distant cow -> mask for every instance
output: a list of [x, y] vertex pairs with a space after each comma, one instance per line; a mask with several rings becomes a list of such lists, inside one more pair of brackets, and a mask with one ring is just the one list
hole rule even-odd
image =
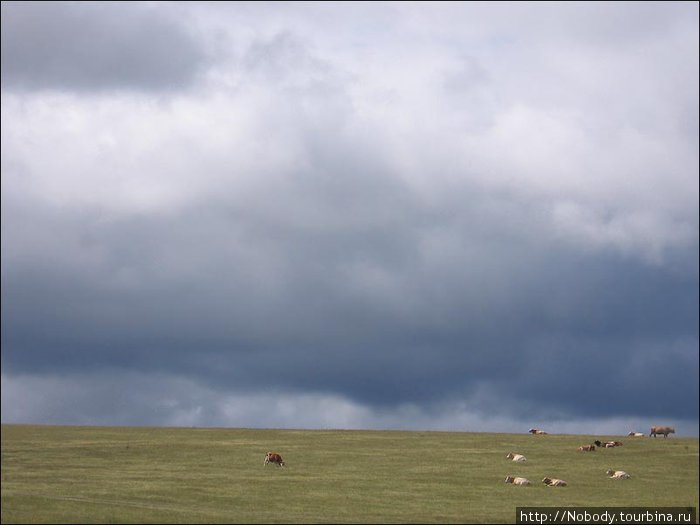
[[526, 461], [526, 457], [524, 455], [515, 453], [509, 453], [506, 457], [506, 458], [516, 462], [522, 462]]
[[624, 471], [613, 471], [612, 469], [608, 469], [606, 473], [610, 478], [615, 479], [629, 479], [631, 476]]
[[630, 437], [643, 437], [646, 435], [640, 432], [629, 432], [628, 435]]
[[597, 446], [592, 444], [590, 445], [585, 445], [578, 447], [578, 451], [595, 451], [596, 447]]
[[505, 479], [505, 483], [509, 483], [517, 485], [530, 485], [531, 483], [528, 479], [520, 477], [516, 477], [508, 476]]
[[611, 448], [619, 446], [623, 446], [622, 442], [617, 441], [599, 442], [601, 441], [597, 440], [593, 443], [600, 448]]
[[540, 429], [535, 428], [531, 428], [529, 431], [529, 433], [536, 434], [540, 434], [544, 435], [548, 433]]
[[651, 427], [650, 435], [649, 435], [651, 438], [652, 434], [655, 438], [657, 434], [663, 434], [665, 438], [671, 433], [675, 433], [675, 429], [673, 427], [665, 426], [653, 426], [655, 427]]
[[265, 467], [268, 463], [274, 463], [278, 465], [280, 467], [284, 467], [285, 463], [281, 456], [277, 453], [273, 452], [267, 452], [264, 462]]
[[554, 478], [545, 477], [542, 481], [545, 485], [556, 487], [561, 486], [567, 486], [567, 482], [563, 480]]

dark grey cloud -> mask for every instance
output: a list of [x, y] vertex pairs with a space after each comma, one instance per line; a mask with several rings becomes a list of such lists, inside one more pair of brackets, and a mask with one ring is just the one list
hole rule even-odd
[[[470, 403], [458, 402], [436, 403], [423, 406], [406, 404], [389, 410], [376, 410], [335, 396], [273, 391], [258, 393], [246, 393], [218, 390], [186, 378], [133, 372], [120, 373], [116, 370], [105, 370], [99, 374], [81, 375], [76, 374], [41, 376], [34, 375], [2, 376], [2, 410], [6, 420], [46, 424], [202, 426], [227, 426], [244, 420], [247, 427], [268, 428], [331, 428], [445, 430], [464, 429], [477, 431], [524, 432], [533, 426], [532, 414], [500, 416], [492, 414], [477, 414], [469, 410]], [[539, 414], [536, 424], [552, 432], [618, 435], [632, 430], [648, 432], [648, 417], [595, 418], [543, 417]], [[677, 420], [666, 416], [657, 419], [675, 425], [678, 435], [697, 435], [697, 421]], [[477, 397], [493, 397], [493, 392], [483, 391]]]
[[2, 2], [2, 86], [13, 89], [96, 91], [121, 89], [154, 91], [179, 89], [190, 85], [205, 66], [206, 58], [203, 48], [175, 17], [142, 3], [100, 2]]
[[[103, 224], [89, 211], [67, 219], [64, 214], [46, 217], [42, 223], [57, 252], [32, 253], [31, 249], [45, 250], [46, 243], [31, 248], [26, 260], [7, 255], [2, 283], [6, 302], [3, 335], [4, 367], [18, 373], [68, 371], [96, 372], [106, 367], [189, 375], [221, 388], [255, 389], [268, 384], [286, 391], [328, 392], [375, 407], [469, 397], [481, 383], [494, 383], [533, 410], [544, 407], [590, 416], [639, 415], [649, 410], [687, 419], [697, 412], [698, 277], [615, 256], [585, 255], [553, 245], [545, 249], [534, 240], [511, 238], [497, 217], [484, 217], [490, 236], [455, 219], [458, 210], [428, 213], [407, 197], [403, 206], [394, 205], [395, 221], [383, 219], [383, 199], [372, 205], [364, 201], [361, 225], [346, 223], [327, 232], [285, 223], [282, 216], [259, 219], [235, 213], [235, 206], [196, 208], [166, 220], [144, 218]], [[435, 229], [448, 234], [450, 244], [467, 246], [456, 254], [426, 252], [420, 247]], [[21, 212], [9, 210], [22, 232]], [[693, 252], [677, 255], [698, 262]], [[59, 252], [71, 252], [67, 266]], [[669, 385], [659, 393], [658, 383]], [[14, 235], [5, 233], [11, 245]]]

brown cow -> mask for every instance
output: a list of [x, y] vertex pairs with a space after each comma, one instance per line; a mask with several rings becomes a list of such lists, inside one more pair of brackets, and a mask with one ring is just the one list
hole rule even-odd
[[265, 467], [268, 463], [275, 463], [280, 467], [284, 467], [285, 463], [281, 456], [277, 453], [273, 452], [268, 452], [265, 458], [264, 463]]
[[651, 438], [652, 434], [655, 438], [657, 434], [663, 434], [665, 439], [670, 433], [675, 433], [675, 429], [673, 427], [665, 426], [653, 426], [654, 427], [651, 427], [650, 436]]
[[578, 451], [595, 451], [596, 447], [597, 446], [590, 444], [592, 445], [585, 445], [578, 447]]

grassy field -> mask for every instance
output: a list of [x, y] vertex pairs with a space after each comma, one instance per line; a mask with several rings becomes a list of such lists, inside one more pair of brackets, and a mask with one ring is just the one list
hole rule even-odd
[[[593, 436], [426, 432], [224, 429], [2, 425], [2, 523], [265, 523], [360, 522], [383, 523], [514, 523], [516, 506], [698, 506], [698, 438], [631, 438], [616, 436]], [[597, 439], [618, 439], [625, 446], [588, 453], [576, 452], [577, 447]], [[287, 462], [286, 468], [262, 464], [266, 451], [278, 451]], [[625, 481], [609, 480], [604, 472], [609, 468], [626, 470], [633, 478]], [[544, 476], [567, 479], [569, 487], [551, 489], [540, 482]], [[503, 483], [506, 475], [528, 477], [534, 486], [521, 487]], [[504, 457], [510, 451], [527, 455], [527, 463], [513, 463]]]

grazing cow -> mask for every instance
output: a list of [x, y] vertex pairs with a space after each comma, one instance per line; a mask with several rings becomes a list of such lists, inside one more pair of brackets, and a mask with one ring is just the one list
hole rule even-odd
[[596, 447], [597, 446], [592, 444], [590, 445], [585, 445], [578, 447], [578, 451], [595, 451]]
[[548, 433], [540, 429], [535, 428], [531, 428], [529, 431], [529, 433], [536, 434], [545, 435]]
[[655, 427], [651, 427], [650, 435], [649, 435], [651, 438], [652, 434], [655, 438], [657, 434], [663, 434], [665, 439], [670, 433], [675, 433], [675, 429], [673, 427], [665, 426], [653, 426]]
[[612, 469], [608, 469], [606, 473], [611, 479], [629, 479], [631, 476], [624, 471], [613, 471]]
[[516, 462], [522, 462], [526, 461], [526, 457], [524, 455], [515, 453], [509, 453], [506, 457], [506, 458]]
[[505, 479], [505, 483], [509, 483], [517, 485], [530, 485], [531, 483], [528, 479], [520, 477], [516, 477], [508, 476]]
[[543, 478], [542, 482], [546, 485], [554, 487], [563, 486], [567, 486], [567, 482], [563, 480], [554, 478], [544, 477], [546, 478]]
[[265, 467], [268, 463], [275, 463], [280, 467], [284, 467], [285, 463], [282, 458], [278, 453], [272, 452], [268, 452], [265, 458], [264, 463]]
[[632, 431], [633, 432], [629, 432], [628, 435], [630, 437], [643, 437], [646, 435], [640, 432], [636, 432]]

